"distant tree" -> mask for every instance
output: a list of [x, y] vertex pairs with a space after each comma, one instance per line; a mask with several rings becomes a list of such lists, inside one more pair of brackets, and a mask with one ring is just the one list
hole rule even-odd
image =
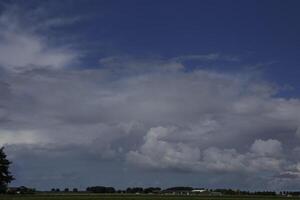
[[60, 190], [61, 189], [57, 188], [56, 187], [55, 192], [60, 192]]
[[85, 190], [88, 192], [97, 193], [114, 193], [117, 191], [112, 187], [98, 186], [94, 186], [93, 187], [89, 187]]
[[143, 193], [143, 191], [144, 191], [142, 187], [136, 187], [130, 188], [130, 187], [126, 189], [126, 193]]
[[21, 193], [19, 194], [33, 194], [37, 191], [36, 190], [35, 188], [28, 188], [24, 186], [20, 186], [17, 190], [19, 192]]
[[78, 192], [78, 189], [77, 188], [73, 188], [72, 192], [73, 191], [74, 192]]
[[191, 187], [170, 187], [172, 188], [168, 188], [164, 191], [168, 193], [173, 192], [177, 193], [188, 192], [192, 191], [194, 189]]
[[65, 192], [69, 192], [69, 188], [65, 188], [64, 191]]
[[145, 188], [143, 192], [146, 193], [157, 193], [161, 192], [161, 188], [157, 187], [148, 187], [150, 188]]
[[1, 148], [0, 149], [0, 193], [5, 193], [7, 191], [7, 187], [10, 182], [14, 180], [14, 178], [11, 174], [9, 170], [9, 169], [11, 162], [5, 157], [7, 157], [4, 151], [4, 147], [3, 147]]
[[56, 190], [57, 189], [53, 188], [52, 187], [51, 192], [55, 192]]

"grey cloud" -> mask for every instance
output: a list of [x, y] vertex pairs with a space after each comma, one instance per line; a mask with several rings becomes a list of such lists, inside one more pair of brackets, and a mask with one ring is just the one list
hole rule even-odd
[[100, 58], [99, 63], [102, 67], [110, 70], [117, 74], [129, 74], [127, 75], [134, 74], [153, 73], [170, 72], [174, 72], [179, 71], [184, 69], [184, 65], [182, 63], [175, 59], [165, 60], [158, 57], [146, 58], [137, 58], [129, 56], [112, 56], [108, 57]]
[[[99, 162], [121, 162], [128, 167], [141, 167], [141, 170], [164, 170], [187, 172], [199, 174], [216, 172], [227, 173], [260, 174], [264, 172], [275, 174], [284, 173], [291, 166], [298, 162], [298, 158], [287, 155], [298, 146], [297, 142], [290, 145], [290, 141], [297, 141], [296, 131], [299, 125], [299, 115], [300, 103], [298, 99], [288, 99], [273, 97], [275, 90], [265, 82], [252, 82], [251, 78], [239, 75], [232, 75], [204, 70], [198, 70], [190, 72], [177, 71], [169, 73], [163, 70], [159, 73], [144, 72], [136, 74], [120, 73], [116, 79], [114, 70], [104, 69], [95, 70], [34, 70], [21, 73], [8, 73], [1, 91], [9, 96], [10, 100], [3, 105], [10, 119], [2, 124], [0, 132], [1, 144], [5, 144], [9, 148], [16, 145], [23, 149], [22, 145], [39, 146], [28, 150], [32, 152], [39, 152], [44, 155], [49, 154], [67, 156], [77, 153], [85, 155], [77, 159], [91, 156]], [[53, 150], [46, 150], [50, 146], [54, 148], [73, 146], [79, 151], [72, 152], [62, 151], [58, 154], [54, 154]], [[21, 150], [13, 152], [17, 159]], [[38, 150], [45, 148], [45, 151]]]
[[275, 175], [275, 178], [284, 179], [298, 179], [300, 178], [300, 174], [296, 172], [285, 172], [281, 173], [279, 175]]
[[196, 55], [190, 55], [180, 56], [172, 58], [171, 59], [172, 61], [181, 62], [194, 60], [203, 61], [214, 61], [218, 60], [229, 61], [239, 61], [240, 59], [240, 58], [236, 56], [224, 55], [216, 53], [212, 53], [210, 54], [206, 54], [200, 55], [202, 54]]
[[281, 142], [280, 142], [277, 140], [270, 139], [265, 141], [259, 139], [254, 142], [251, 147], [252, 152], [256, 153], [256, 154], [264, 156], [267, 155], [273, 156], [277, 156], [281, 154], [282, 148]]
[[[270, 139], [268, 135], [275, 133], [279, 130], [290, 132], [298, 127], [298, 118], [299, 100], [291, 100], [279, 99], [268, 96], [268, 89], [265, 93], [253, 90], [252, 83], [241, 77], [237, 77], [201, 70], [190, 73], [179, 72], [168, 74], [144, 74], [137, 76], [122, 77], [116, 80], [109, 78], [113, 73], [100, 70], [83, 71], [35, 72], [11, 75], [9, 82], [13, 95], [10, 108], [10, 115], [12, 119], [25, 127], [39, 129], [54, 127], [60, 127], [68, 132], [71, 126], [78, 126], [83, 129], [91, 129], [92, 133], [104, 126], [113, 127], [120, 123], [125, 124], [135, 122], [141, 124], [142, 129], [139, 133], [140, 141], [143, 136], [151, 127], [162, 126], [174, 126], [179, 128], [167, 139], [171, 141], [183, 141], [189, 145], [198, 145], [201, 149], [208, 147], [213, 144], [228, 148], [233, 147], [240, 148], [238, 144], [230, 144], [233, 137], [243, 140], [245, 138], [254, 141], [258, 138]], [[295, 133], [290, 133], [284, 139], [293, 138]], [[30, 112], [35, 112], [34, 116], [28, 117]], [[62, 137], [59, 133], [58, 137]]]
[[184, 66], [185, 61], [190, 61], [194, 60], [199, 61], [212, 61], [212, 62], [220, 60], [223, 61], [237, 61], [240, 59], [235, 56], [223, 55], [216, 53], [210, 54], [189, 55], [174, 57], [167, 59], [163, 59], [160, 57], [134, 57], [126, 55], [120, 56], [112, 56], [101, 58], [98, 63], [103, 67], [115, 71], [115, 73], [125, 72], [128, 73], [152, 73], [159, 72], [157, 73], [166, 72], [173, 72], [180, 71], [185, 69], [185, 64]]

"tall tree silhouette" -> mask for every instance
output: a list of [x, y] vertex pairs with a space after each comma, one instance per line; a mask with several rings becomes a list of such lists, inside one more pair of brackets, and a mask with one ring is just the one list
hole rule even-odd
[[14, 180], [14, 178], [11, 174], [9, 170], [9, 167], [11, 163], [6, 157], [7, 157], [4, 151], [4, 147], [3, 147], [1, 148], [0, 149], [0, 193], [5, 193], [7, 189], [8, 184], [13, 180]]

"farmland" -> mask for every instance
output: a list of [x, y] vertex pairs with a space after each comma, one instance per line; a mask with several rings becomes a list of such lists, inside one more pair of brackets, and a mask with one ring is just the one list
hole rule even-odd
[[76, 195], [66, 195], [44, 194], [37, 194], [35, 195], [0, 195], [0, 200], [282, 200], [286, 199], [291, 200], [295, 199], [300, 200], [300, 197], [291, 197], [269, 196], [236, 196], [238, 195], [232, 196], [185, 196], [167, 195], [107, 195], [103, 194], [99, 195], [80, 194]]

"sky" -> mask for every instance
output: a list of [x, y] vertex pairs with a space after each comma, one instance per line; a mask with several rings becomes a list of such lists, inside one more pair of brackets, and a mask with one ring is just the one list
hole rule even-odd
[[230, 188], [252, 190], [297, 190], [300, 186], [300, 75], [300, 26], [299, 1], [267, 0], [252, 1], [225, 0], [196, 1], [156, 0], [90, 0], [14, 1], [0, 1], [0, 146], [4, 146], [9, 159], [13, 162], [11, 170], [16, 179], [11, 185], [24, 185], [42, 190], [54, 188], [76, 187], [82, 189], [96, 185], [112, 186], [121, 189], [134, 186], [147, 187], [153, 186], [158, 187], [186, 186], [210, 188]]

